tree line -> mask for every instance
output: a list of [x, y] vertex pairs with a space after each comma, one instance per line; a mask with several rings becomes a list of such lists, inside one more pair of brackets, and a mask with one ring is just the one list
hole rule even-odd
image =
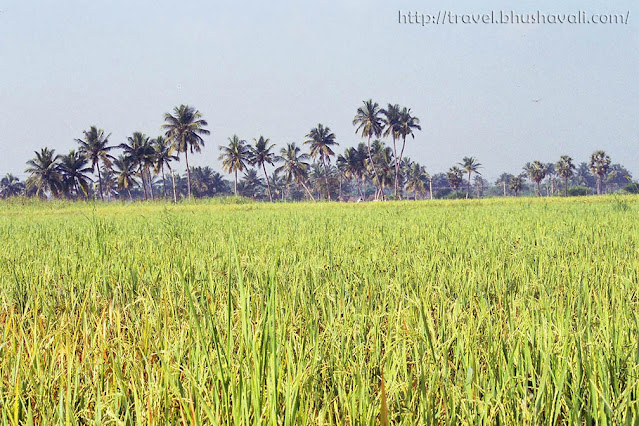
[[[329, 127], [320, 123], [310, 129], [301, 145], [291, 141], [278, 150], [268, 137], [260, 136], [249, 142], [234, 134], [219, 149], [223, 170], [232, 176], [230, 181], [210, 167], [190, 167], [189, 154], [199, 153], [204, 146], [203, 137], [209, 135], [208, 124], [199, 111], [192, 106], [180, 105], [164, 115], [163, 134], [153, 138], [141, 132], [135, 132], [122, 143], [112, 144], [111, 135], [93, 125], [76, 140], [78, 147], [61, 156], [47, 146], [35, 152], [35, 157], [28, 161], [26, 171], [29, 175], [24, 183], [10, 173], [0, 180], [0, 197], [26, 196], [77, 199], [163, 199], [172, 200], [208, 197], [232, 194], [262, 200], [375, 200], [413, 198], [466, 198], [487, 196], [533, 194], [540, 196], [602, 194], [608, 191], [638, 192], [630, 172], [619, 164], [612, 164], [609, 156], [603, 151], [595, 151], [587, 162], [576, 165], [570, 156], [563, 154], [556, 163], [530, 162], [525, 165], [519, 175], [504, 173], [492, 184], [481, 176], [482, 166], [474, 156], [465, 157], [445, 172], [430, 175], [423, 166], [404, 155], [407, 140], [415, 139], [415, 132], [421, 130], [420, 121], [409, 108], [390, 103], [384, 108], [372, 100], [367, 100], [357, 109], [352, 124], [364, 141], [336, 155], [336, 137]], [[182, 176], [174, 170], [174, 164], [184, 158], [186, 174]], [[269, 176], [266, 165], [275, 167]]]

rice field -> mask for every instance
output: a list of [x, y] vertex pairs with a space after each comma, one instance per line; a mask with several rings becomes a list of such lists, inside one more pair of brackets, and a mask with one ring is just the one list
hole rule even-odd
[[340, 204], [336, 203], [269, 204], [211, 201], [169, 205], [162, 203], [115, 204], [17, 201], [0, 203], [0, 424], [344, 424], [348, 425], [423, 424], [636, 424], [639, 420], [639, 220], [639, 197], [606, 196], [568, 199], [511, 199]]

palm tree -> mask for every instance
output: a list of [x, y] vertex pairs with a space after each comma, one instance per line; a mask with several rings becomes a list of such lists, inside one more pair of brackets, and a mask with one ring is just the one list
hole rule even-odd
[[[415, 137], [414, 132], [416, 130], [421, 130], [420, 122], [419, 118], [412, 116], [410, 108], [405, 107], [399, 112], [398, 123], [398, 132], [402, 139], [402, 146], [399, 157], [396, 159], [399, 164], [399, 160], [403, 158], [404, 149], [407, 136], [411, 136], [414, 140]], [[396, 180], [396, 192], [399, 186], [399, 167], [397, 167]]]
[[457, 191], [459, 187], [463, 182], [463, 170], [456, 166], [452, 166], [446, 174], [447, 179], [451, 188], [455, 191]]
[[589, 167], [592, 172], [597, 178], [597, 194], [600, 195], [603, 193], [603, 189], [602, 185], [603, 179], [607, 173], [611, 163], [610, 157], [602, 150], [598, 150], [593, 153], [590, 158]]
[[90, 178], [85, 174], [92, 171], [92, 168], [88, 164], [87, 158], [75, 150], [71, 150], [68, 155], [62, 156], [60, 157], [59, 168], [62, 178], [62, 186], [69, 196], [74, 191], [77, 198], [80, 194], [80, 188], [86, 197], [88, 195]]
[[113, 164], [116, 170], [117, 188], [120, 191], [126, 190], [131, 201], [132, 199], [131, 188], [139, 184], [135, 179], [135, 161], [129, 156], [120, 155], [119, 157], [114, 160]]
[[234, 135], [228, 139], [229, 143], [228, 146], [224, 146], [220, 145], [219, 148], [222, 152], [219, 156], [219, 160], [222, 160], [223, 167], [226, 172], [234, 174], [234, 192], [237, 197], [238, 191], [238, 172], [242, 172], [246, 170], [248, 161], [250, 156], [250, 150], [247, 146], [245, 140], [240, 140], [237, 135]]
[[384, 128], [384, 123], [381, 116], [383, 110], [379, 108], [378, 104], [370, 99], [368, 101], [364, 101], [364, 105], [358, 109], [355, 117], [353, 121], [353, 125], [356, 126], [356, 133], [360, 132], [362, 137], [367, 139], [368, 157], [374, 176], [374, 180], [378, 180], [377, 174], [372, 157], [371, 150], [371, 138], [374, 137], [378, 138], [382, 135]]
[[381, 111], [384, 116], [385, 129], [383, 135], [385, 137], [391, 136], [393, 143], [393, 154], [395, 169], [395, 198], [398, 198], [399, 184], [399, 158], [397, 154], [396, 140], [401, 136], [402, 129], [400, 120], [401, 110], [400, 106], [397, 104], [388, 104], [387, 108]]
[[270, 202], [273, 202], [269, 178], [264, 164], [269, 164], [274, 165], [275, 158], [275, 154], [271, 152], [275, 145], [276, 144], [270, 144], [270, 139], [261, 136], [257, 139], [254, 139], [255, 145], [250, 148], [250, 155], [249, 160], [251, 164], [262, 168], [267, 184]]
[[37, 196], [43, 195], [48, 190], [54, 197], [58, 197], [62, 186], [62, 181], [60, 172], [58, 167], [58, 163], [60, 156], [55, 154], [55, 150], [44, 147], [39, 152], [35, 151], [36, 157], [27, 162], [28, 167], [24, 171], [31, 173], [26, 183], [28, 189], [34, 189]]
[[127, 143], [120, 144], [119, 146], [124, 152], [125, 156], [127, 156], [137, 169], [142, 182], [145, 200], [148, 199], [147, 184], [145, 173], [149, 166], [153, 164], [153, 160], [155, 155], [155, 150], [149, 139], [151, 138], [140, 132], [134, 132], [133, 135], [127, 138]]
[[206, 197], [212, 197], [215, 195], [225, 192], [227, 188], [226, 182], [220, 174], [206, 165], [205, 167], [193, 167], [191, 171], [193, 180], [192, 182], [194, 195], [199, 198]]
[[171, 174], [172, 178], [173, 194], [174, 202], [177, 202], [175, 183], [175, 178], [170, 163], [175, 160], [176, 161], [180, 159], [177, 156], [173, 154], [174, 146], [166, 139], [162, 136], [159, 136], [150, 142], [153, 147], [155, 155], [154, 156], [155, 173], [161, 173], [163, 186], [163, 197], [166, 198], [166, 181], [164, 167], [166, 166]]
[[172, 114], [166, 112], [164, 119], [166, 123], [162, 125], [162, 129], [166, 129], [166, 135], [178, 153], [184, 153], [187, 173], [187, 195], [190, 200], [191, 197], [191, 182], [190, 169], [188, 161], [188, 153], [199, 152], [204, 145], [202, 136], [210, 134], [209, 130], [203, 128], [209, 124], [202, 118], [202, 114], [189, 105], [180, 105], [179, 107], [175, 107]]
[[350, 147], [345, 150], [343, 155], [339, 154], [336, 162], [338, 169], [349, 179], [358, 181], [358, 195], [361, 196], [361, 189], [360, 180], [362, 171], [361, 162], [362, 162], [357, 149]]
[[247, 169], [244, 175], [239, 184], [239, 189], [243, 196], [248, 196], [252, 198], [257, 198], [259, 195], [258, 191], [264, 187], [264, 182], [258, 175], [256, 170], [252, 168]]
[[275, 170], [278, 173], [283, 173], [285, 178], [289, 183], [293, 181], [299, 184], [304, 188], [311, 199], [315, 202], [315, 199], [307, 186], [305, 182], [307, 178], [309, 164], [306, 160], [310, 157], [306, 154], [300, 154], [301, 150], [293, 141], [292, 143], [288, 143], [286, 147], [280, 150], [280, 156], [276, 157], [276, 162], [282, 162], [284, 163]]
[[524, 171], [527, 173], [530, 180], [536, 183], [537, 191], [537, 195], [541, 197], [541, 192], [540, 185], [541, 181], [545, 178], [547, 170], [546, 165], [539, 161], [535, 161], [531, 163], [527, 163], [524, 167]]
[[576, 167], [573, 163], [573, 159], [567, 155], [562, 155], [559, 160], [556, 164], [556, 170], [558, 175], [564, 179], [564, 196], [568, 195], [567, 191], [568, 187], [568, 181], [574, 174]]
[[428, 175], [425, 170], [425, 168], [416, 162], [411, 162], [407, 168], [406, 191], [413, 192], [415, 201], [417, 198], [417, 194], [419, 193], [423, 195], [425, 191], [425, 183], [428, 179]]
[[524, 186], [523, 178], [522, 174], [517, 176], [512, 176], [512, 177], [510, 181], [509, 188], [512, 192], [514, 192], [515, 197], [517, 197], [520, 191], [523, 190]]
[[515, 177], [511, 174], [507, 173], [502, 173], [495, 183], [497, 185], [502, 185], [503, 187], [503, 196], [506, 197], [507, 195], [507, 187], [510, 183], [513, 177]]
[[90, 164], [91, 172], [95, 172], [97, 168], [99, 192], [101, 200], [104, 200], [102, 182], [102, 178], [100, 168], [100, 163], [101, 163], [109, 168], [114, 157], [108, 153], [116, 147], [110, 146], [108, 140], [111, 134], [105, 135], [104, 129], [99, 129], [95, 126], [91, 126], [88, 131], [84, 131], [83, 139], [75, 139], [80, 145], [80, 151], [86, 158]]
[[4, 198], [8, 198], [14, 196], [20, 195], [25, 189], [25, 185], [15, 176], [9, 173], [4, 177], [0, 181], [0, 197]]
[[469, 197], [469, 193], [471, 184], [471, 174], [473, 173], [480, 174], [478, 170], [482, 165], [477, 161], [475, 157], [464, 157], [460, 163], [458, 163], [462, 168], [462, 170], [468, 174], [468, 178], [466, 195], [466, 199], [470, 198]]
[[102, 170], [103, 190], [107, 196], [107, 200], [110, 201], [112, 195], [116, 192], [117, 182], [115, 174], [111, 167], [102, 166]]
[[303, 142], [310, 145], [310, 154], [311, 158], [316, 159], [318, 156], [324, 169], [326, 189], [327, 191], [327, 200], [331, 199], [330, 189], [328, 181], [328, 170], [327, 163], [330, 163], [330, 158], [335, 155], [335, 154], [331, 147], [339, 145], [335, 140], [336, 138], [335, 134], [331, 132], [330, 128], [324, 126], [320, 123], [305, 136], [309, 139]]

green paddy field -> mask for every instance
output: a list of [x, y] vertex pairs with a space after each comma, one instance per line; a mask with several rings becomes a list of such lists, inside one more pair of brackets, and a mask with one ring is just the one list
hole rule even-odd
[[606, 197], [383, 202], [350, 204], [326, 203], [269, 204], [225, 200], [179, 204], [151, 203], [120, 204], [14, 201], [0, 203], [0, 424], [335, 424], [339, 425], [414, 424], [638, 424], [639, 415], [639, 197]]

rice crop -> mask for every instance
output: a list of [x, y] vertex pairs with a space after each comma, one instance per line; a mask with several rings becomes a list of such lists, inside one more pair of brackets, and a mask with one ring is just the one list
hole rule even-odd
[[0, 204], [0, 423], [5, 424], [371, 424], [636, 424], [639, 420], [639, 220], [638, 196], [578, 198], [288, 204], [198, 202], [170, 205], [159, 203], [118, 204], [14, 201]]

